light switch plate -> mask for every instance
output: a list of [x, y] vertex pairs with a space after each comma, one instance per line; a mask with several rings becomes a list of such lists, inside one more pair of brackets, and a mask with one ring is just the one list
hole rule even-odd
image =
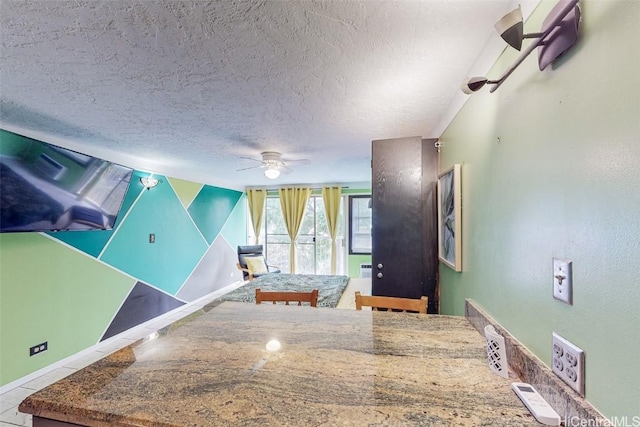
[[553, 258], [553, 297], [572, 306], [572, 261], [565, 259], [559, 259]]

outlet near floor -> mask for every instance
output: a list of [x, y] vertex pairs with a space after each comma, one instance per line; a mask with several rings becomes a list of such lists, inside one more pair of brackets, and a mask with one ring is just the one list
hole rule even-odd
[[30, 347], [29, 351], [29, 355], [32, 356], [39, 354], [47, 350], [48, 348], [48, 342], [44, 342], [31, 347]]
[[585, 382], [584, 384], [585, 370], [584, 351], [571, 343], [553, 331], [552, 336], [552, 368], [553, 372], [578, 393], [584, 397], [585, 393]]

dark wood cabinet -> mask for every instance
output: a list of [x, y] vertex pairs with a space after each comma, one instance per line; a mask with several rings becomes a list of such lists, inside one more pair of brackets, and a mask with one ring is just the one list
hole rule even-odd
[[437, 271], [438, 265], [437, 246], [436, 190], [438, 159], [434, 140], [418, 137], [372, 140], [372, 294], [377, 295], [417, 298], [424, 295], [429, 297], [429, 313], [438, 313]]

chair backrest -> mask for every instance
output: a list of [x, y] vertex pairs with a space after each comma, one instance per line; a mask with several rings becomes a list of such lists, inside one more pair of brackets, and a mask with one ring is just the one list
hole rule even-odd
[[245, 280], [249, 280], [249, 273], [246, 271], [247, 267], [246, 257], [252, 257], [259, 256], [263, 255], [263, 245], [251, 245], [247, 246], [238, 246], [237, 249], [238, 259], [238, 263], [241, 269], [243, 269], [243, 276]]
[[273, 302], [274, 305], [278, 302], [285, 302], [285, 305], [290, 305], [289, 302], [297, 302], [297, 306], [301, 306], [303, 302], [308, 303], [312, 307], [317, 307], [318, 295], [318, 290], [316, 289], [309, 292], [297, 292], [289, 291], [277, 292], [275, 291], [263, 292], [258, 288], [256, 291], [256, 304], [260, 304], [263, 302]]
[[364, 296], [359, 292], [355, 292], [356, 310], [361, 310], [363, 306], [370, 306], [374, 310], [382, 309], [393, 310], [399, 310], [405, 312], [410, 311], [425, 314], [427, 309], [428, 298], [424, 295], [420, 299], [416, 299], [382, 296]]
[[247, 264], [245, 258], [248, 257], [252, 257], [259, 256], [263, 255], [263, 245], [253, 245], [249, 246], [238, 246], [237, 249], [238, 257], [238, 261], [243, 268], [247, 268]]

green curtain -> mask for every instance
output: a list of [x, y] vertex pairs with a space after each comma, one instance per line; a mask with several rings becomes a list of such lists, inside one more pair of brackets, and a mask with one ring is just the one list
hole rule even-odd
[[290, 272], [295, 275], [295, 256], [297, 245], [297, 238], [300, 228], [308, 200], [312, 192], [311, 188], [281, 188], [278, 190], [284, 221], [291, 241], [290, 248]]
[[253, 228], [255, 235], [255, 244], [259, 244], [260, 231], [263, 215], [265, 202], [267, 194], [267, 189], [247, 189], [247, 199]]
[[322, 193], [328, 229], [331, 239], [331, 257], [330, 266], [332, 275], [336, 275], [336, 255], [337, 251], [336, 242], [336, 237], [338, 226], [338, 221], [341, 198], [341, 187], [322, 187]]

